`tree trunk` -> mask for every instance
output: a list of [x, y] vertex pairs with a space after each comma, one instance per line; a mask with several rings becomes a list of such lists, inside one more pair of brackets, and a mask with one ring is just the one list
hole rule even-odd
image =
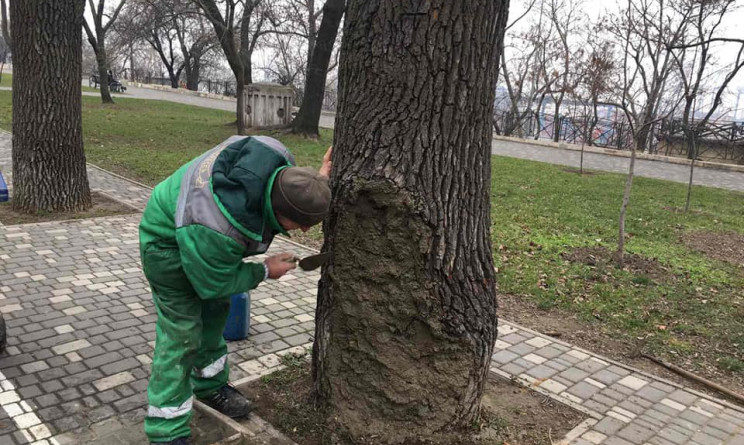
[[245, 122], [245, 113], [244, 84], [239, 81], [240, 77], [236, 76], [236, 96], [237, 100], [236, 107], [237, 134], [241, 135], [245, 134], [246, 123]]
[[186, 89], [194, 91], [198, 91], [198, 86], [200, 78], [200, 68], [198, 64], [194, 64], [189, 67], [186, 72]]
[[626, 179], [620, 213], [619, 220], [619, 228], [618, 249], [616, 253], [616, 261], [621, 268], [624, 264], [625, 242], [625, 225], [627, 209], [629, 205], [633, 179], [634, 177], [634, 170], [637, 150], [635, 144], [631, 149], [631, 155], [629, 165], [629, 171]]
[[697, 158], [697, 148], [696, 139], [698, 132], [695, 128], [689, 135], [688, 134], [689, 146], [690, 168], [689, 173], [689, 177], [684, 210], [685, 214], [689, 211], [691, 196], [694, 174], [694, 170], [695, 162]]
[[81, 115], [82, 24], [84, 0], [59, 2], [51, 0], [14, 0], [10, 5], [14, 63], [12, 120], [13, 208], [25, 212], [47, 211], [51, 212], [84, 210], [90, 207], [91, 199], [83, 149]]
[[12, 43], [8, 21], [8, 16], [6, 7], [5, 0], [0, 0], [0, 31], [6, 45], [12, 48]]
[[352, 0], [348, 3], [339, 76], [340, 96], [335, 137], [332, 179], [333, 202], [324, 226], [325, 248], [332, 256], [322, 274], [318, 296], [313, 364], [314, 387], [319, 401], [333, 424], [356, 440], [404, 443], [468, 426], [477, 419], [497, 330], [495, 276], [490, 239], [491, 120], [499, 55], [498, 39], [503, 38], [508, 2], [479, 0], [434, 0], [430, 2]]
[[300, 133], [310, 136], [317, 136], [319, 132], [318, 128], [323, 102], [328, 68], [339, 26], [344, 12], [345, 0], [327, 0], [323, 7], [323, 15], [311, 59], [308, 68], [303, 99], [298, 113], [293, 122], [293, 132]]
[[560, 142], [560, 132], [562, 128], [562, 122], [560, 118], [560, 113], [561, 101], [555, 101], [554, 109], [553, 132], [553, 142]]
[[108, 66], [104, 45], [99, 36], [98, 41], [98, 50], [96, 51], [96, 55], [98, 70], [102, 103], [114, 103], [113, 99], [110, 93], [109, 85]]
[[179, 81], [181, 70], [179, 69], [177, 73], [177, 75], [172, 66], [170, 66], [166, 65], [166, 66], [168, 73], [171, 86], [171, 88], [177, 89], [179, 86]]
[[315, 10], [315, 4], [314, 0], [307, 0], [308, 16], [308, 24], [307, 31], [308, 35], [307, 38], [308, 42], [307, 55], [307, 67], [309, 70], [312, 57], [314, 51], [314, 47], [317, 36]]

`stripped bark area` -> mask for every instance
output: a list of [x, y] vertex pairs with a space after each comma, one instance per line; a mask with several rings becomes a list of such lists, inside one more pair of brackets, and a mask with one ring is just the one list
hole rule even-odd
[[330, 420], [356, 441], [400, 443], [437, 437], [438, 433], [471, 425], [477, 418], [497, 330], [497, 305], [490, 235], [490, 174], [491, 118], [500, 45], [508, 7], [508, 1], [447, 1], [351, 0], [347, 6], [339, 75], [340, 105], [337, 116], [331, 184], [334, 198], [330, 213], [324, 225], [325, 246], [332, 256], [322, 274], [318, 297], [313, 365], [314, 384], [319, 402], [328, 410]]
[[24, 212], [57, 211], [72, 212], [84, 210], [92, 206], [83, 148], [81, 117], [81, 85], [83, 0], [61, 2], [49, 0], [16, 0], [10, 3], [14, 70], [12, 94], [13, 112], [12, 162], [13, 166], [13, 209]]

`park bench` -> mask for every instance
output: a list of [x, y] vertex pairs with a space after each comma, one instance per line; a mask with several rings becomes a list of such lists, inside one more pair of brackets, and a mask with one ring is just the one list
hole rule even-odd
[[[121, 93], [126, 91], [126, 87], [117, 80], [110, 77], [109, 80], [109, 87], [111, 91], [117, 93]], [[89, 86], [93, 88], [99, 88], [100, 82], [99, 76], [96, 74], [92, 74], [89, 78]]]

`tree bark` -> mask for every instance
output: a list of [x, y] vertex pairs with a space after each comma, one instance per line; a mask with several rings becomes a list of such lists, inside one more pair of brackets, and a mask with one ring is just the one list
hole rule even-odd
[[12, 42], [8, 22], [8, 17], [6, 5], [5, 0], [0, 0], [0, 31], [5, 42], [9, 47], [12, 47]]
[[90, 207], [91, 200], [82, 141], [81, 111], [82, 27], [84, 0], [59, 2], [51, 0], [14, 0], [10, 5], [10, 11], [13, 40], [14, 70], [12, 94], [13, 129], [12, 146], [13, 180], [13, 207], [17, 210], [27, 212], [47, 211], [51, 212], [84, 210]]
[[616, 261], [621, 268], [624, 264], [625, 240], [625, 226], [627, 210], [628, 206], [629, 206], [633, 180], [634, 178], [634, 172], [637, 149], [635, 145], [631, 149], [631, 155], [629, 165], [629, 169], [625, 185], [619, 218], [618, 235], [618, 248], [616, 254]]
[[200, 67], [198, 63], [191, 64], [187, 63], [185, 67], [186, 75], [186, 89], [194, 91], [198, 91], [198, 86], [200, 78]]
[[697, 128], [692, 131], [693, 132], [685, 131], [692, 134], [688, 135], [690, 148], [689, 148], [690, 166], [688, 184], [686, 193], [686, 197], [684, 211], [686, 214], [689, 211], [691, 199], [691, 195], [693, 183], [694, 175], [694, 170], [695, 162], [698, 156], [697, 149], [696, 139], [698, 134]]
[[323, 7], [323, 15], [317, 38], [314, 43], [314, 49], [308, 68], [303, 99], [299, 111], [292, 124], [293, 132], [315, 137], [319, 134], [318, 126], [322, 108], [328, 68], [332, 54], [340, 23], [344, 13], [345, 0], [327, 0]]
[[355, 440], [404, 443], [468, 426], [477, 419], [497, 329], [495, 276], [490, 237], [491, 120], [500, 47], [509, 1], [465, 0], [436, 0], [428, 2], [389, 0], [351, 0], [347, 6], [339, 76], [340, 96], [334, 145], [332, 178], [333, 204], [324, 225], [324, 249], [332, 254], [323, 270], [319, 288], [313, 356], [314, 389], [331, 422]]
[[108, 66], [108, 62], [106, 58], [105, 48], [102, 46], [98, 48], [97, 55], [97, 63], [99, 74], [100, 90], [102, 103], [114, 103], [113, 99], [110, 93], [109, 85]]

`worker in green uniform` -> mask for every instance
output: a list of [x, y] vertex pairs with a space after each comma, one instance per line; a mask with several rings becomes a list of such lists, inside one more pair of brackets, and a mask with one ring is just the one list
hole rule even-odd
[[189, 444], [189, 424], [194, 396], [226, 415], [236, 418], [247, 416], [251, 409], [250, 401], [228, 384], [227, 348], [222, 335], [229, 309], [229, 296], [254, 288], [266, 278], [277, 279], [295, 267], [292, 254], [284, 253], [270, 256], [262, 263], [244, 261], [245, 257], [265, 253], [275, 235], [294, 229], [306, 230], [324, 219], [330, 204], [328, 181], [331, 165], [329, 148], [320, 171], [294, 166], [294, 158], [285, 146], [273, 138], [262, 136], [242, 137], [234, 136], [182, 167], [154, 188], [140, 223], [140, 251], [143, 270], [150, 284], [157, 313], [156, 341], [148, 390], [148, 409], [144, 430], [152, 443]]

